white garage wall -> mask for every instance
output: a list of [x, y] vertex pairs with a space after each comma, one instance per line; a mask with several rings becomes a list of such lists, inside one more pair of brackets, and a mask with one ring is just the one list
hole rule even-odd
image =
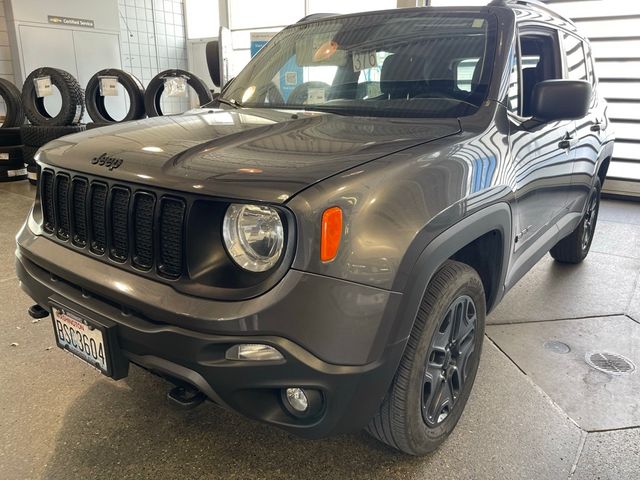
[[15, 84], [16, 80], [14, 74], [12, 60], [12, 56], [9, 41], [9, 36], [7, 32], [7, 24], [4, 1], [0, 1], [0, 77], [10, 81]]
[[213, 38], [218, 36], [220, 24], [220, 17], [219, 12], [220, 6], [218, 0], [185, 0], [185, 17], [187, 29], [187, 39]]
[[[159, 72], [168, 69], [187, 69], [187, 55], [183, 0], [118, 0], [120, 23], [120, 39], [123, 69], [139, 78], [145, 86]], [[163, 112], [168, 113], [179, 113], [189, 108], [189, 99], [177, 97], [163, 99]]]
[[348, 0], [350, 1], [340, 0], [308, 0], [308, 14], [314, 13], [329, 12], [342, 13], [342, 14], [359, 12], [362, 11], [368, 11], [381, 10], [395, 8], [398, 2], [395, 0], [378, 0], [358, 1]]
[[616, 193], [637, 195], [640, 191], [638, 184], [640, 180], [640, 2], [633, 0], [594, 0], [568, 1], [549, 0], [545, 2], [552, 8], [574, 20], [582, 32], [588, 36], [591, 42], [596, 63], [596, 72], [600, 81], [600, 87], [609, 104], [609, 117], [614, 125], [617, 137], [614, 153], [608, 176], [613, 181], [605, 183], [605, 190]]

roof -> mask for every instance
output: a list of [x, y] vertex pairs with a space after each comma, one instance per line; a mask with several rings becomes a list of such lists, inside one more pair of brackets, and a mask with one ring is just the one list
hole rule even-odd
[[517, 20], [522, 21], [530, 20], [545, 23], [550, 23], [573, 32], [577, 31], [575, 24], [569, 19], [558, 13], [543, 2], [536, 0], [494, 0], [487, 6], [494, 7], [504, 7], [512, 9], [516, 14]]

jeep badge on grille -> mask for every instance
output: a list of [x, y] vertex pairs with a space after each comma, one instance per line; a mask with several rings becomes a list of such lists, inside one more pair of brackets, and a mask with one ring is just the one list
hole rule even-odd
[[117, 168], [122, 164], [124, 160], [122, 159], [110, 156], [106, 153], [104, 153], [99, 156], [95, 157], [90, 162], [95, 165], [104, 166], [110, 170], [110, 171]]

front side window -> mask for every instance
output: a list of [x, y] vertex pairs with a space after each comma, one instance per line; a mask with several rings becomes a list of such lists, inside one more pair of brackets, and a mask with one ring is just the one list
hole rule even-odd
[[531, 116], [532, 96], [535, 85], [543, 81], [562, 78], [562, 73], [557, 34], [555, 30], [546, 29], [534, 30], [528, 29], [520, 34], [522, 94], [522, 116], [527, 117]]
[[401, 12], [368, 14], [323, 20], [291, 26], [281, 32], [259, 52], [223, 93], [223, 99], [248, 107], [323, 110], [349, 115], [429, 117], [455, 117], [474, 113], [485, 99], [488, 91], [496, 42], [495, 19], [488, 15], [459, 13], [453, 14], [429, 14], [422, 12]]

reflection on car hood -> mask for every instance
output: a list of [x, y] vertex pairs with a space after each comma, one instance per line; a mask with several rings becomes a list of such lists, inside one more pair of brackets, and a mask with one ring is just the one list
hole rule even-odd
[[[119, 124], [65, 137], [46, 146], [40, 160], [44, 163], [80, 172], [164, 188], [202, 193], [221, 197], [281, 203], [307, 187], [328, 177], [400, 150], [460, 132], [459, 122], [455, 119], [398, 119], [353, 117], [328, 114], [261, 109], [225, 110], [211, 110], [199, 109], [183, 115], [161, 117]], [[108, 163], [91, 160], [102, 155], [117, 162], [117, 168], [108, 168]]]

